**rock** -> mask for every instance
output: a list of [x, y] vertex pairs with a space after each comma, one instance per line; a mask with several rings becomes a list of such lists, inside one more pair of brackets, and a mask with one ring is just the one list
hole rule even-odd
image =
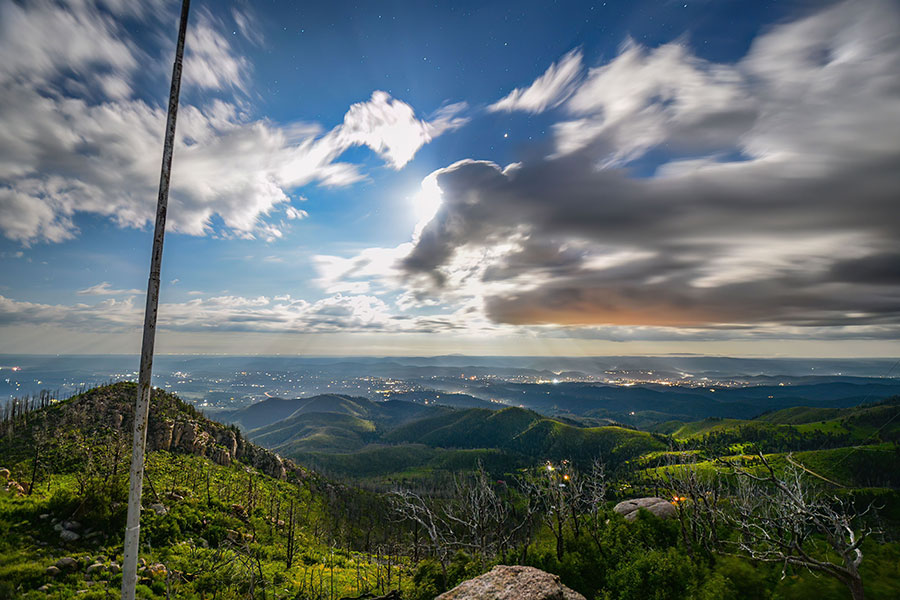
[[9, 480], [6, 484], [5, 491], [9, 494], [19, 496], [25, 495], [25, 489], [17, 482], [13, 480]]
[[63, 527], [60, 523], [57, 523], [53, 525], [54, 532], [55, 531], [59, 532], [63, 531], [64, 528]]
[[163, 504], [159, 503], [155, 503], [151, 505], [150, 504], [150, 508], [159, 515], [164, 515], [168, 512], [166, 508]]
[[79, 566], [77, 560], [71, 557], [63, 557], [58, 560], [55, 564], [56, 567], [60, 569], [75, 569]]
[[216, 446], [215, 445], [210, 451], [209, 456], [212, 461], [221, 466], [229, 466], [232, 462], [232, 456], [227, 449]]
[[151, 577], [164, 577], [167, 572], [166, 566], [161, 563], [153, 563], [148, 569]]
[[532, 567], [499, 565], [495, 567], [488, 573], [464, 582], [451, 590], [439, 596], [434, 600], [585, 600], [583, 596], [560, 583], [559, 577]]
[[62, 523], [62, 528], [70, 530], [78, 530], [83, 526], [78, 522], [73, 520], [69, 520]]
[[5, 468], [0, 468], [0, 481], [5, 481], [9, 479], [10, 477], [10, 473], [9, 469]]
[[88, 573], [92, 573], [97, 571], [101, 571], [104, 569], [104, 565], [100, 562], [96, 562], [87, 567], [86, 572]]
[[66, 542], [73, 542], [79, 540], [81, 536], [76, 532], [65, 529], [60, 532], [60, 539]]
[[45, 592], [43, 593], [49, 592], [52, 587], [50, 583], [42, 585], [38, 589], [38, 591]]
[[622, 514], [628, 522], [637, 519], [639, 509], [644, 508], [662, 520], [676, 517], [677, 511], [673, 504], [667, 500], [657, 497], [646, 497], [628, 500], [618, 503], [613, 510], [617, 513]]
[[61, 569], [57, 567], [52, 565], [46, 569], [46, 574], [51, 576], [55, 576], [61, 573]]
[[39, 515], [39, 519], [44, 520], [50, 517], [50, 514], [48, 513], [44, 513]]
[[115, 562], [111, 562], [109, 566], [109, 571], [113, 574], [118, 574], [121, 570], [121, 565], [118, 564], [120, 563]]

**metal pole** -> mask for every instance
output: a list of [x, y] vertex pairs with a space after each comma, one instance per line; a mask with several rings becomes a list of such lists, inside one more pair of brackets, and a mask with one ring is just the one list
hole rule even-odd
[[135, 600], [136, 575], [139, 549], [141, 500], [144, 469], [144, 456], [151, 389], [151, 381], [160, 281], [160, 276], [174, 139], [181, 79], [184, 47], [190, 0], [183, 0], [170, 93], [159, 189], [150, 272], [148, 283], [137, 398], [135, 408], [132, 459], [130, 474], [130, 486], [124, 548], [123, 573], [121, 600]]

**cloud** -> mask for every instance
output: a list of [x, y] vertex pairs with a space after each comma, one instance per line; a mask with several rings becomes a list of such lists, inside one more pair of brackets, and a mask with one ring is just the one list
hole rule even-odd
[[568, 100], [564, 109], [577, 119], [556, 123], [554, 130], [557, 155], [567, 154], [592, 145], [605, 154], [608, 163], [636, 158], [649, 149], [665, 142], [687, 147], [694, 151], [733, 146], [757, 116], [757, 101], [747, 94], [747, 84], [739, 70], [734, 66], [711, 63], [693, 56], [683, 43], [670, 43], [651, 50], [630, 41], [623, 45], [620, 54], [606, 65], [590, 69], [586, 78]]
[[[224, 26], [207, 10], [201, 10], [191, 23], [186, 35], [183, 77], [185, 85], [195, 85], [199, 87], [218, 90], [229, 86], [246, 91], [249, 64], [246, 59], [235, 54], [226, 38], [220, 32]], [[238, 22], [249, 26], [249, 21], [242, 19]], [[234, 15], [244, 15], [235, 10]]]
[[[98, 284], [77, 291], [77, 295], [135, 295], [144, 293], [140, 290], [136, 289], [113, 289], [110, 283], [105, 281]], [[173, 284], [177, 282], [177, 280], [173, 280]]]
[[577, 80], [581, 74], [582, 68], [582, 53], [580, 49], [575, 49], [566, 54], [558, 62], [553, 64], [527, 88], [516, 88], [506, 96], [487, 108], [492, 112], [505, 112], [520, 111], [532, 113], [538, 113], [557, 107], [573, 93]]
[[[0, 231], [8, 238], [26, 245], [39, 241], [58, 242], [77, 236], [75, 215], [90, 214], [108, 217], [121, 227], [144, 227], [154, 219], [158, 180], [161, 133], [165, 130], [166, 109], [139, 96], [134, 83], [146, 64], [168, 63], [165, 48], [148, 51], [129, 42], [125, 24], [151, 28], [169, 23], [171, 6], [130, 12], [125, 6], [74, 1], [0, 4], [0, 50], [7, 59], [0, 66]], [[307, 185], [347, 186], [366, 178], [358, 165], [338, 161], [351, 146], [366, 145], [397, 170], [410, 161], [421, 146], [466, 122], [459, 114], [465, 105], [450, 105], [427, 120], [417, 118], [412, 106], [376, 91], [368, 101], [352, 105], [341, 124], [326, 132], [318, 124], [298, 123], [283, 126], [250, 117], [245, 98], [228, 100], [226, 96], [248, 88], [250, 64], [237, 54], [221, 31], [223, 24], [207, 12], [200, 11], [190, 29], [185, 67], [185, 83], [207, 92], [180, 107], [172, 176], [169, 216], [170, 230], [189, 234], [273, 240], [283, 236], [283, 225], [266, 221], [278, 208], [289, 203], [288, 191]], [[295, 209], [286, 211], [288, 220], [295, 220], [305, 212]]]
[[292, 206], [288, 206], [285, 210], [286, 215], [289, 220], [301, 220], [309, 216], [307, 211], [298, 209]]
[[[900, 322], [900, 284], [894, 267], [900, 248], [900, 56], [900, 9], [888, 2], [848, 2], [773, 28], [756, 38], [745, 58], [734, 64], [716, 64], [694, 57], [682, 43], [650, 49], [630, 43], [609, 63], [592, 70], [563, 107], [570, 116], [555, 127], [556, 152], [551, 156], [504, 167], [487, 161], [462, 160], [429, 175], [440, 201], [431, 219], [416, 228], [408, 254], [368, 275], [374, 281], [399, 268], [406, 288], [400, 303], [409, 309], [465, 306], [491, 323], [503, 326], [592, 332], [628, 340], [630, 330], [649, 336], [770, 337], [775, 335], [873, 338], [896, 336]], [[631, 160], [653, 149], [668, 157], [650, 177], [636, 177], [630, 169]], [[334, 268], [333, 289], [353, 279], [352, 265], [365, 264], [371, 248]]]
[[[385, 302], [371, 295], [351, 295], [335, 294], [312, 303], [286, 295], [273, 298], [261, 297], [222, 296], [192, 299], [182, 303], [162, 303], [159, 308], [159, 326], [161, 330], [290, 333], [357, 332], [430, 332], [442, 326], [440, 321], [429, 319], [415, 319], [394, 315]], [[17, 301], [0, 295], [0, 325], [57, 325], [73, 329], [107, 333], [136, 331], [142, 323], [142, 308], [130, 298], [123, 301], [110, 299], [94, 304], [54, 305]]]
[[463, 104], [452, 105], [439, 112], [435, 119], [429, 122], [416, 119], [413, 109], [406, 103], [393, 99], [385, 91], [375, 91], [369, 101], [352, 105], [345, 115], [343, 124], [331, 132], [326, 140], [334, 139], [334, 145], [342, 150], [357, 145], [366, 145], [382, 157], [394, 168], [398, 170], [408, 163], [422, 146], [443, 133], [464, 125], [468, 120], [457, 115], [467, 107]]

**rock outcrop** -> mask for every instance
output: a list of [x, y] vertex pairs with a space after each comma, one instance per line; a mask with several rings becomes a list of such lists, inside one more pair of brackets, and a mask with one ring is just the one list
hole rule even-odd
[[[227, 466], [237, 459], [272, 477], [283, 478], [291, 471], [302, 477], [302, 473], [293, 463], [284, 460], [274, 453], [248, 442], [237, 429], [210, 420], [175, 396], [158, 389], [153, 389], [147, 433], [147, 451], [161, 450], [187, 453], [206, 457], [220, 465]], [[51, 421], [48, 426], [71, 426], [80, 428], [87, 432], [102, 429], [118, 432], [130, 441], [133, 420], [136, 385], [132, 383], [119, 383], [92, 389], [63, 403], [48, 416]]]
[[585, 600], [582, 595], [561, 584], [559, 577], [532, 567], [520, 566], [500, 566], [495, 567], [488, 573], [467, 581], [437, 597], [436, 600]]
[[665, 519], [674, 518], [677, 513], [675, 506], [667, 500], [657, 497], [643, 497], [624, 501], [617, 504], [613, 510], [617, 513], [622, 514], [628, 522], [637, 519], [639, 509], [643, 508], [661, 519]]

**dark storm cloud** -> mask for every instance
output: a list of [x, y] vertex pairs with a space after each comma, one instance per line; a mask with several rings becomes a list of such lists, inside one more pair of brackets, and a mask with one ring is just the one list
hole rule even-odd
[[[450, 296], [464, 255], [479, 256], [485, 313], [492, 321], [513, 324], [620, 325], [723, 327], [776, 325], [810, 327], [884, 327], [900, 322], [900, 7], [888, 2], [849, 2], [774, 29], [757, 39], [746, 57], [736, 65], [712, 65], [694, 58], [683, 48], [649, 51], [630, 45], [609, 64], [590, 73], [565, 106], [575, 119], [556, 126], [557, 152], [550, 158], [502, 168], [490, 162], [464, 160], [434, 174], [443, 193], [443, 207], [421, 231], [403, 267], [420, 292]], [[664, 143], [667, 149], [707, 147], [706, 156], [663, 164], [652, 178], [636, 178], [629, 170], [629, 161]], [[618, 92], [606, 84], [623, 81], [627, 74], [630, 84]]]

